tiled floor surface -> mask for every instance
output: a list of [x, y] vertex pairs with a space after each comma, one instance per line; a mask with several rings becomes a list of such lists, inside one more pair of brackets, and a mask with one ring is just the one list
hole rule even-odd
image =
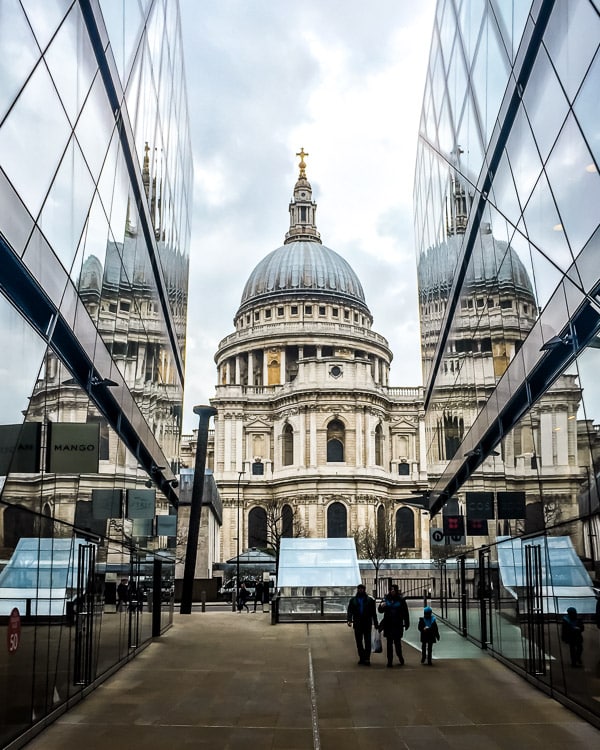
[[589, 750], [600, 747], [600, 732], [453, 632], [442, 627], [442, 639], [435, 649], [433, 667], [421, 666], [414, 627], [408, 631], [404, 649], [406, 665], [386, 670], [384, 655], [373, 655], [371, 668], [357, 666], [353, 635], [344, 623], [270, 625], [269, 615], [209, 611], [185, 616], [176, 615], [174, 627], [30, 743], [27, 750], [62, 750], [71, 746], [89, 750], [204, 748], [227, 750], [252, 747], [279, 750], [512, 750]]

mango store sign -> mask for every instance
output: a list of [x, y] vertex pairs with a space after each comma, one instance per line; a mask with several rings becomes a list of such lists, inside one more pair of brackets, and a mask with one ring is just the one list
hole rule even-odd
[[89, 423], [59, 423], [51, 422], [48, 427], [47, 471], [54, 473], [97, 473], [99, 465], [99, 424]]

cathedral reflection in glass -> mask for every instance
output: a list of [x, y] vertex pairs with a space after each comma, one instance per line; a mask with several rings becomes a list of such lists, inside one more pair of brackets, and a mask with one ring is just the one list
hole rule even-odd
[[[420, 125], [415, 182], [415, 215], [432, 525], [454, 532], [455, 545], [436, 548], [444, 572], [439, 580], [442, 613], [463, 632], [584, 713], [600, 718], [597, 699], [600, 689], [596, 668], [599, 658], [594, 591], [600, 584], [598, 479], [600, 475], [600, 262], [600, 142], [596, 102], [600, 85], [600, 19], [598, 5], [590, 0], [510, 2], [438, 0]], [[569, 600], [586, 619], [583, 667], [574, 671], [560, 633], [565, 586]], [[463, 557], [474, 552], [480, 564], [474, 587], [465, 583]], [[577, 566], [564, 578], [566, 552], [574, 550]], [[506, 539], [521, 539], [518, 556]]]
[[172, 619], [178, 459], [182, 406], [192, 172], [179, 11], [177, 0], [154, 3], [123, 5], [110, 2], [22, 3], [2, 2], [0, 34], [0, 198], [0, 340], [2, 349], [0, 403], [0, 619], [9, 629], [8, 647], [0, 650], [0, 745], [24, 741], [40, 722], [111, 671], [168, 626]]

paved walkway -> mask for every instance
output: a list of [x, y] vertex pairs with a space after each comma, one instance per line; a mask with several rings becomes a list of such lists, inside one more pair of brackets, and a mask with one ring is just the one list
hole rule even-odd
[[353, 635], [344, 623], [270, 625], [269, 615], [211, 611], [184, 616], [176, 615], [174, 627], [29, 744], [26, 750], [63, 750], [67, 747], [160, 750], [191, 748], [230, 750], [252, 747], [277, 750], [549, 750], [587, 750], [600, 747], [600, 732], [452, 631], [442, 627], [442, 641], [434, 649], [434, 666], [421, 666], [414, 624], [407, 634], [404, 668], [386, 669], [383, 655], [373, 655], [371, 668], [358, 667]]

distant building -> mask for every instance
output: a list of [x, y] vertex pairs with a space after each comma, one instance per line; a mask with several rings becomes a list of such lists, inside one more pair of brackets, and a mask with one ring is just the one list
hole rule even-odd
[[455, 598], [443, 615], [460, 630], [589, 719], [600, 717], [594, 676], [597, 648], [592, 632], [587, 639], [588, 660], [576, 678], [560, 641], [559, 624], [568, 602], [591, 622], [596, 610], [592, 584], [600, 587], [599, 536], [600, 308], [599, 219], [600, 194], [598, 116], [600, 14], [597, 3], [587, 0], [498, 3], [491, 0], [457, 3], [438, 0], [419, 130], [414, 192], [423, 357], [427, 463], [432, 523], [460, 528], [463, 521], [479, 567], [473, 588], [468, 587], [463, 561], [441, 561], [437, 581], [441, 607], [448, 595]]
[[[12, 65], [1, 74], [0, 119], [0, 339], [2, 346], [0, 410], [0, 567], [7, 566], [0, 594], [0, 615], [27, 619], [13, 663], [20, 675], [17, 682], [6, 669], [0, 679], [0, 747], [18, 744], [121, 664], [172, 622], [175, 561], [177, 491], [186, 327], [192, 169], [179, 14], [177, 0], [167, 0], [126, 11], [110, 3], [2, 3], [1, 53]], [[117, 584], [126, 580], [129, 605], [117, 608]]]
[[[373, 320], [359, 279], [345, 259], [322, 243], [316, 224], [316, 208], [302, 150], [299, 174], [289, 206], [290, 225], [283, 244], [260, 261], [247, 279], [234, 320], [235, 331], [221, 341], [215, 357], [219, 381], [211, 403], [218, 411], [209, 459], [223, 502], [222, 561], [236, 555], [238, 532], [242, 548], [272, 546], [278, 536], [345, 537], [365, 528], [381, 531], [391, 527], [392, 544], [398, 555], [416, 557], [429, 554], [429, 528], [419, 493], [427, 488], [425, 457], [425, 426], [420, 387], [395, 388], [388, 385], [392, 353], [385, 338], [372, 329]], [[240, 527], [238, 531], [238, 499], [240, 507]]]

